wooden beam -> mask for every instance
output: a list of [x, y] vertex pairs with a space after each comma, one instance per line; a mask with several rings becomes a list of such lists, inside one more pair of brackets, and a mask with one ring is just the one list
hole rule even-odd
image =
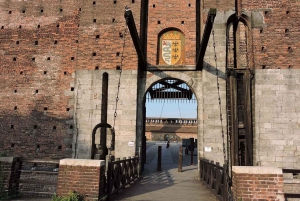
[[203, 61], [207, 46], [210, 36], [213, 26], [214, 21], [216, 14], [216, 9], [212, 8], [211, 8], [208, 14], [202, 39], [200, 46], [198, 56], [197, 54], [196, 70], [201, 70], [202, 72], [203, 66]]
[[126, 10], [124, 16], [126, 20], [127, 25], [129, 29], [131, 37], [133, 41], [138, 57], [139, 61], [142, 62], [142, 67], [143, 65], [144, 70], [146, 70], [147, 64], [146, 59], [144, 55], [144, 51], [141, 45], [141, 43], [140, 39], [138, 35], [137, 29], [135, 24], [133, 15], [131, 10]]

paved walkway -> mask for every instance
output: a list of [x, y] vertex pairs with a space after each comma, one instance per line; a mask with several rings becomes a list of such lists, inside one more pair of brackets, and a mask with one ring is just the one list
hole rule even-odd
[[[187, 201], [215, 201], [216, 199], [214, 195], [197, 179], [197, 165], [191, 166], [190, 161], [191, 155], [183, 156], [184, 161], [183, 168], [183, 172], [178, 172], [178, 153], [180, 144], [174, 143], [170, 143], [170, 148], [166, 148], [166, 143], [163, 142], [151, 143], [147, 145], [147, 163], [140, 179], [124, 190], [113, 196], [112, 200], [118, 201], [122, 200], [133, 201], [175, 201], [180, 200]], [[162, 146], [162, 172], [157, 172], [157, 146]], [[194, 155], [194, 163], [197, 164], [196, 157]]]

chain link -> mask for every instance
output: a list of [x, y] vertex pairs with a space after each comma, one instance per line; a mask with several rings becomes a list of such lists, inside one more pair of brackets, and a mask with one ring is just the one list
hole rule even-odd
[[217, 60], [216, 45], [215, 38], [215, 34], [214, 30], [212, 30], [213, 42], [214, 52], [214, 56], [217, 81], [218, 96], [219, 110], [220, 114], [221, 130], [222, 137], [223, 143], [223, 148], [224, 166], [224, 171], [226, 176], [226, 180], [228, 188], [227, 187], [228, 196], [229, 200], [232, 200], [231, 184], [231, 179], [229, 175], [229, 164], [226, 155], [226, 150], [225, 137], [223, 123], [222, 105], [220, 92], [219, 73]]
[[119, 95], [121, 83], [121, 79], [123, 66], [124, 56], [124, 52], [126, 44], [127, 27], [127, 18], [126, 21], [124, 29], [124, 33], [122, 37], [123, 41], [122, 51], [121, 55], [121, 59], [119, 68], [120, 70], [118, 84], [117, 92], [116, 97], [115, 107], [114, 116], [113, 125], [112, 129], [114, 130], [115, 128], [115, 124], [117, 116], [118, 103], [119, 99]]

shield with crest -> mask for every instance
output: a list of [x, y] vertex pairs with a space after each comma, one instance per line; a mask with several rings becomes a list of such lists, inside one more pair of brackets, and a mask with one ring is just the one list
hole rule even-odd
[[181, 41], [180, 34], [175, 32], [168, 32], [162, 35], [162, 39], [161, 44], [162, 42], [161, 50], [162, 58], [165, 63], [169, 65], [174, 65], [178, 63], [180, 61], [181, 57]]

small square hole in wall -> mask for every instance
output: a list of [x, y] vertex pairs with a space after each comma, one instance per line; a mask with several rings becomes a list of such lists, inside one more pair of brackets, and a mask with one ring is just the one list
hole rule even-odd
[[74, 57], [71, 57], [71, 60], [74, 60]]
[[119, 32], [119, 37], [122, 38], [123, 38], [123, 33]]
[[63, 12], [63, 9], [61, 7], [60, 12]]
[[4, 29], [4, 26], [1, 26], [1, 29]]
[[[38, 145], [37, 143], [36, 148], [39, 149], [40, 147], [39, 143]], [[36, 165], [37, 164], [33, 165], [36, 166]]]
[[24, 74], [23, 73], [23, 71], [20, 71], [20, 75]]
[[289, 14], [290, 12], [291, 11], [286, 11], [286, 14]]
[[47, 71], [44, 71], [44, 75], [48, 74], [47, 73]]
[[132, 3], [135, 3], [135, 0], [132, 0]]
[[292, 69], [293, 67], [294, 66], [290, 65], [289, 64], [288, 69]]
[[35, 45], [38, 45], [38, 41], [35, 41]]
[[114, 0], [113, 3], [116, 4], [117, 2], [118, 1]]
[[99, 70], [99, 66], [95, 66], [95, 70]]
[[53, 130], [56, 130], [56, 126], [53, 126]]
[[96, 1], [93, 1], [93, 5], [96, 5]]
[[59, 42], [56, 40], [55, 39], [54, 44], [57, 44]]
[[117, 57], [120, 56], [120, 52], [117, 52], [116, 55]]
[[188, 7], [191, 7], [191, 4], [189, 2]]
[[157, 6], [154, 4], [151, 6], [154, 8]]
[[19, 26], [20, 30], [22, 27], [20, 24]]
[[288, 47], [288, 52], [292, 52], [292, 47]]
[[66, 108], [66, 111], [70, 111], [70, 108]]
[[12, 14], [12, 11], [7, 12], [10, 14]]
[[39, 11], [42, 13], [45, 11], [42, 9]]
[[11, 125], [10, 128], [13, 129], [14, 129], [14, 125]]
[[81, 8], [79, 8], [78, 11], [81, 11]]
[[71, 91], [74, 91], [74, 87], [71, 87]]
[[35, 58], [33, 56], [32, 61], [35, 61]]
[[16, 61], [18, 59], [15, 57], [14, 56], [13, 61]]
[[157, 21], [157, 24], [161, 24], [161, 21]]
[[14, 106], [14, 110], [17, 110], [19, 108], [16, 106]]
[[120, 70], [121, 68], [118, 64], [116, 67], [116, 70]]
[[38, 30], [40, 27], [40, 25], [37, 25]]
[[47, 111], [49, 109], [46, 107], [44, 107], [44, 111]]
[[269, 15], [269, 11], [265, 11], [264, 13], [266, 17], [267, 16]]
[[263, 29], [261, 27], [260, 31], [261, 35], [263, 33]]
[[36, 129], [37, 129], [37, 125], [34, 125], [33, 128]]
[[50, 60], [52, 59], [49, 57], [47, 57], [48, 62]]
[[80, 41], [76, 40], [75, 39], [75, 43], [78, 43]]
[[289, 29], [285, 29], [285, 33], [288, 33], [289, 31]]
[[16, 44], [19, 44], [19, 41], [16, 41]]
[[14, 90], [14, 93], [17, 93], [17, 90]]
[[62, 146], [58, 146], [58, 150], [62, 150]]
[[181, 21], [181, 24], [185, 24], [185, 21]]
[[100, 35], [96, 35], [96, 37], [94, 38], [99, 39], [100, 37]]
[[68, 72], [64, 71], [64, 75], [67, 75], [67, 73]]
[[70, 124], [69, 129], [73, 129], [73, 125], [71, 125]]
[[93, 21], [95, 24], [97, 20], [95, 19], [93, 19]]
[[25, 13], [26, 12], [25, 8], [23, 11], [22, 9], [22, 13]]
[[93, 51], [92, 56], [96, 56], [97, 55], [95, 51], [94, 53]]
[[61, 26], [58, 24], [55, 26], [58, 28]]
[[266, 69], [266, 65], [262, 65], [262, 69]]
[[115, 18], [113, 18], [112, 21], [113, 24], [115, 22]]
[[265, 47], [263, 47], [265, 46], [261, 47], [261, 51], [265, 51]]
[[13, 148], [15, 146], [14, 143], [11, 143], [11, 147]]
[[38, 92], [39, 94], [39, 90], [35, 90], [36, 95]]

